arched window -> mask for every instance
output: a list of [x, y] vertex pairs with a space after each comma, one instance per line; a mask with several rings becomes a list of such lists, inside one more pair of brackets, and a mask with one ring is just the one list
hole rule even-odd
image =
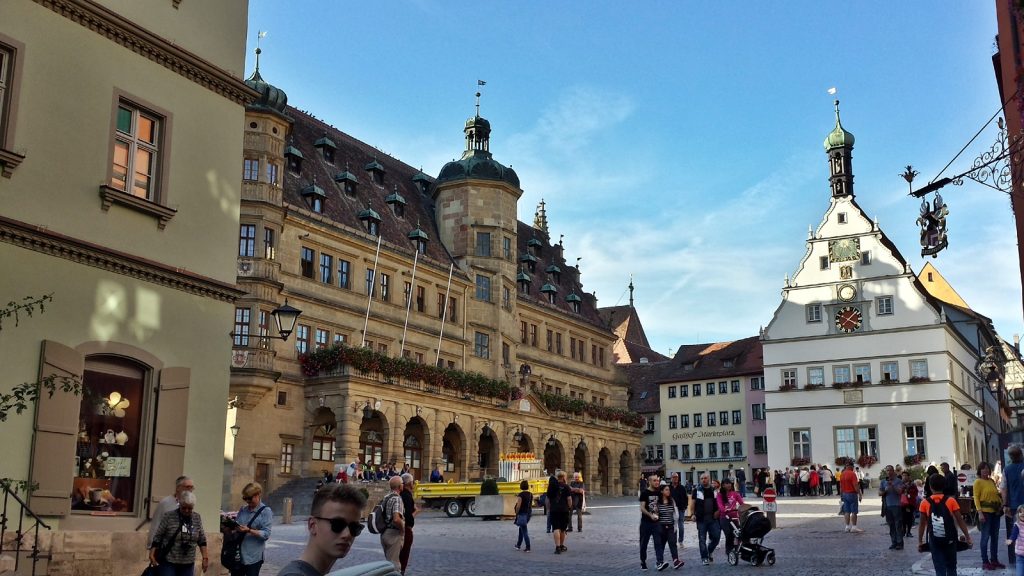
[[420, 468], [421, 455], [422, 451], [420, 443], [417, 437], [413, 435], [408, 435], [405, 439], [403, 446], [404, 446], [404, 458], [407, 465], [411, 468], [416, 469]]
[[312, 448], [312, 460], [327, 461], [333, 461], [335, 448], [335, 426], [332, 424], [325, 424], [318, 427], [314, 434]]
[[381, 465], [383, 461], [382, 455], [383, 447], [383, 439], [380, 433], [371, 430], [363, 432], [360, 438], [360, 451], [363, 456], [363, 464]]

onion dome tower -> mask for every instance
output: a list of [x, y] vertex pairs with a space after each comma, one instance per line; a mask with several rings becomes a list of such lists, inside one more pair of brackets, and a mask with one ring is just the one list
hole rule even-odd
[[840, 121], [839, 100], [835, 99], [835, 107], [836, 123], [834, 129], [829, 133], [824, 142], [824, 147], [829, 158], [830, 170], [830, 179], [831, 193], [833, 197], [854, 196], [853, 187], [852, 158], [852, 151], [855, 139], [853, 134], [843, 128]]

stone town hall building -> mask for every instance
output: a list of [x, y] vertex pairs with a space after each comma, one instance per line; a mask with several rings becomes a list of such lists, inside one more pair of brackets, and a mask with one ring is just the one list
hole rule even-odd
[[[360, 458], [365, 464], [407, 466], [423, 481], [435, 465], [454, 481], [497, 475], [499, 458], [506, 453], [535, 453], [545, 467], [582, 471], [592, 491], [621, 493], [636, 481], [640, 425], [626, 407], [627, 389], [611, 355], [616, 336], [600, 318], [594, 295], [583, 292], [578, 268], [566, 264], [561, 243], [551, 242], [543, 201], [531, 225], [518, 220], [519, 180], [513, 169], [496, 162], [490, 150], [491, 124], [477, 113], [465, 123], [465, 149], [460, 160], [447, 163], [434, 178], [288, 105], [286, 93], [262, 80], [258, 65], [247, 83], [262, 95], [246, 112], [237, 283], [247, 294], [236, 304], [231, 392], [237, 436], [228, 446], [231, 499], [254, 477], [272, 491], [294, 478], [318, 474]], [[287, 341], [260, 337], [277, 334], [269, 313], [286, 303], [303, 311]], [[453, 371], [440, 379], [434, 365]]]

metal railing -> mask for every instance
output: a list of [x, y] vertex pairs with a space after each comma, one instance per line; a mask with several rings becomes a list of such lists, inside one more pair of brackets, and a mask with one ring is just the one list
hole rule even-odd
[[[38, 562], [43, 559], [51, 559], [51, 554], [42, 554], [39, 549], [39, 527], [49, 530], [53, 529], [39, 518], [15, 492], [14, 483], [9, 481], [0, 481], [0, 488], [3, 492], [3, 506], [0, 512], [0, 556], [7, 552], [13, 552], [15, 561], [15, 573], [19, 570], [22, 554], [27, 552], [27, 558], [32, 560], [32, 566], [31, 575], [35, 576]], [[9, 514], [9, 509], [15, 505], [18, 507], [17, 516], [17, 528], [14, 539], [8, 543], [3, 537], [7, 532], [10, 519], [13, 513]], [[30, 552], [24, 541], [30, 530], [32, 534], [32, 543]], [[26, 531], [24, 527], [26, 516], [35, 522], [33, 526]]]

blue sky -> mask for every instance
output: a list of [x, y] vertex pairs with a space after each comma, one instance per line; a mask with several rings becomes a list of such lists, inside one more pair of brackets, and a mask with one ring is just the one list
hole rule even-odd
[[[757, 334], [778, 306], [784, 275], [793, 273], [803, 255], [808, 225], [817, 226], [829, 202], [828, 170], [822, 142], [835, 123], [829, 87], [838, 87], [844, 126], [857, 137], [853, 160], [857, 201], [878, 222], [917, 271], [922, 266], [916, 221], [919, 205], [899, 175], [907, 163], [920, 170], [919, 184], [932, 179], [1000, 106], [991, 61], [996, 31], [993, 1], [823, 2], [470, 2], [442, 0], [383, 0], [372, 3], [313, 0], [250, 0], [248, 72], [252, 72], [256, 30], [266, 30], [260, 68], [265, 79], [288, 92], [289, 103], [432, 175], [463, 151], [462, 123], [472, 114], [477, 79], [484, 79], [481, 114], [492, 122], [491, 149], [497, 160], [516, 169], [522, 181], [520, 220], [531, 222], [538, 201], [546, 200], [552, 237], [564, 234], [568, 261], [580, 256], [584, 289], [597, 294], [601, 307], [626, 303], [630, 273], [634, 276], [636, 305], [654, 348], [666, 353], [682, 344], [736, 339]], [[1021, 290], [1009, 197], [970, 182], [943, 191], [949, 207], [950, 248], [932, 261], [971, 306], [992, 318], [1004, 339], [1022, 331]], [[995, 138], [994, 124], [945, 173], [962, 172]]]

